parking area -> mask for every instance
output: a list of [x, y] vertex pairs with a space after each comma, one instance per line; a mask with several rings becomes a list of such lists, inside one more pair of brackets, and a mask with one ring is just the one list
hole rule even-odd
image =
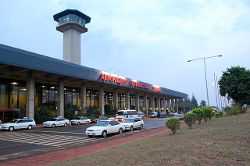
[[[121, 137], [125, 137], [129, 135], [133, 134], [133, 132], [139, 132], [142, 130], [136, 130], [132, 132], [126, 132], [119, 135], [115, 134], [110, 136], [106, 138], [97, 137], [89, 138], [85, 135], [85, 129], [90, 126], [94, 124], [86, 124], [84, 125], [73, 125], [65, 127], [45, 128], [41, 127], [37, 127], [31, 130], [17, 130], [13, 132], [5, 131], [0, 131], [0, 162], [3, 161], [23, 157], [30, 156], [35, 154], [39, 154], [58, 150], [82, 146], [101, 142], [102, 141], [106, 141], [112, 139], [117, 139]], [[145, 119], [145, 124], [143, 130], [150, 128], [158, 127], [165, 125], [166, 119]]]

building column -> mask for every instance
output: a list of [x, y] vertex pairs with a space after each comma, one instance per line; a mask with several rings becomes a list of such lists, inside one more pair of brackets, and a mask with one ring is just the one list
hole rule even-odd
[[179, 113], [178, 103], [178, 99], [176, 99], [176, 101], [177, 113]]
[[27, 93], [26, 108], [26, 116], [29, 118], [34, 119], [34, 108], [35, 102], [34, 98], [35, 94], [35, 82], [33, 77], [31, 75], [27, 80], [27, 86], [26, 84]]
[[83, 84], [81, 86], [80, 92], [80, 96], [81, 110], [83, 114], [86, 114], [86, 86], [87, 85]]
[[164, 96], [163, 100], [163, 104], [164, 112], [166, 112], [166, 110], [167, 104], [166, 106], [167, 102], [166, 104], [166, 98]]
[[170, 99], [167, 99], [167, 104], [168, 112], [170, 112], [170, 106], [171, 108], [170, 103]]
[[160, 98], [158, 96], [157, 101], [158, 112], [162, 111], [161, 110]]
[[118, 91], [116, 89], [113, 93], [113, 98], [114, 102], [112, 103], [114, 103], [114, 107], [117, 108], [119, 107], [118, 102]]
[[136, 94], [136, 110], [139, 111], [140, 111], [140, 107], [139, 98], [139, 94]]
[[126, 109], [130, 109], [130, 96], [129, 92], [126, 92], [126, 96], [125, 101], [126, 105]]
[[64, 84], [62, 80], [59, 80], [58, 85], [58, 104], [57, 115], [59, 116], [63, 116], [64, 118]]
[[171, 107], [174, 112], [174, 99], [171, 99]]
[[104, 91], [105, 90], [101, 89], [99, 91], [99, 106], [101, 114], [102, 115], [106, 114], [105, 113], [104, 108]]
[[148, 115], [148, 111], [149, 107], [148, 109], [149, 105], [147, 98], [147, 95], [145, 95], [144, 98], [144, 102], [146, 115]]
[[153, 96], [152, 99], [152, 112], [155, 112], [155, 100]]

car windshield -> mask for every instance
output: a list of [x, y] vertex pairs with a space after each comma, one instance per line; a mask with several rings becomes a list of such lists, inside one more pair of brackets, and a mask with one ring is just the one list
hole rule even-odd
[[125, 113], [123, 111], [119, 111], [118, 113], [117, 111], [117, 115], [123, 115]]
[[133, 123], [134, 121], [134, 119], [124, 119], [123, 123]]
[[13, 120], [12, 120], [9, 122], [7, 123], [15, 123], [19, 120], [15, 119]]
[[100, 121], [94, 126], [107, 126], [109, 123], [109, 121]]

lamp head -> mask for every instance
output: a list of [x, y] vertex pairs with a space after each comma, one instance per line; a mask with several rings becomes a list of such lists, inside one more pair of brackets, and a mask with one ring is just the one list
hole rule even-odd
[[193, 60], [189, 60], [186, 62], [191, 62]]
[[218, 57], [222, 57], [222, 55], [218, 55]]

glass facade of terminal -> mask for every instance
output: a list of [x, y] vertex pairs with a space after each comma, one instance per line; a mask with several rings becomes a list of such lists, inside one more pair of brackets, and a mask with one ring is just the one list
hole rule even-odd
[[[3, 120], [9, 117], [9, 119], [19, 115], [25, 116], [26, 112], [27, 92], [26, 82], [19, 81], [2, 78], [0, 78], [0, 120]], [[49, 84], [35, 83], [35, 96], [34, 101], [35, 111], [42, 107], [45, 108], [56, 111], [58, 108], [58, 97], [59, 99], [58, 90], [58, 85]], [[81, 103], [80, 88], [64, 87], [64, 106], [69, 105], [73, 105], [79, 108], [81, 107]], [[86, 89], [86, 108], [91, 107], [99, 109], [99, 99], [99, 91], [92, 89]], [[153, 111], [153, 106], [155, 107], [155, 111], [162, 111], [164, 106], [164, 100], [157, 100], [157, 98], [147, 97], [147, 104], [149, 109], [149, 113]], [[126, 93], [118, 93], [118, 109], [128, 109], [126, 99]], [[114, 93], [110, 91], [104, 91], [104, 104], [115, 105], [114, 100]], [[130, 109], [137, 109], [137, 96], [130, 93], [129, 97]], [[146, 101], [143, 96], [139, 96], [139, 100], [138, 102], [139, 106], [139, 110], [146, 111], [145, 104]], [[159, 105], [161, 107], [158, 109]]]

